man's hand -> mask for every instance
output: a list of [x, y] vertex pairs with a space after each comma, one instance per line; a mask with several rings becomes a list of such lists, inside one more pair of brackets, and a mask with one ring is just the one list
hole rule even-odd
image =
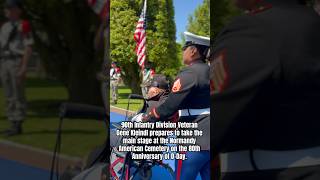
[[22, 83], [26, 76], [27, 66], [27, 65], [30, 58], [32, 54], [32, 48], [31, 46], [27, 46], [25, 50], [24, 49], [24, 53], [21, 61], [20, 67], [18, 71], [16, 77], [17, 75], [17, 83], [20, 84]]
[[159, 121], [155, 118], [157, 117], [155, 117], [151, 114], [147, 114], [142, 117], [142, 122], [156, 122]]
[[142, 122], [148, 122], [150, 118], [148, 114], [144, 114], [142, 118]]
[[21, 66], [17, 74], [17, 83], [19, 84], [26, 78], [26, 74], [27, 68], [24, 64], [23, 66]]
[[117, 83], [120, 84], [122, 80], [120, 77], [117, 79]]

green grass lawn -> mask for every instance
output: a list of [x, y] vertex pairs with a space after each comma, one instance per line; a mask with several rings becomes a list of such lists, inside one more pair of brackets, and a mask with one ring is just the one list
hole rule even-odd
[[[128, 96], [131, 94], [131, 90], [127, 87], [123, 86], [119, 86], [118, 93], [119, 93], [118, 100], [117, 104], [111, 106], [115, 106], [123, 109], [127, 109], [128, 100]], [[134, 111], [136, 111], [140, 109], [143, 105], [143, 101], [141, 100], [130, 100], [130, 103], [129, 110]], [[111, 89], [110, 91], [110, 105], [112, 101], [111, 98]]]
[[[26, 92], [28, 104], [27, 118], [23, 126], [24, 134], [7, 138], [0, 134], [0, 139], [3, 139], [40, 148], [51, 151], [54, 149], [56, 137], [56, 130], [58, 126], [58, 110], [61, 103], [67, 101], [67, 91], [62, 85], [55, 81], [49, 80], [38, 79], [34, 77], [29, 77], [26, 84], [27, 86]], [[83, 120], [65, 119], [63, 125], [61, 153], [73, 156], [83, 157], [89, 153], [93, 148], [104, 143], [106, 136], [106, 128], [104, 123], [93, 120]], [[6, 129], [9, 125], [4, 115], [4, 103], [3, 90], [0, 86], [0, 131]]]

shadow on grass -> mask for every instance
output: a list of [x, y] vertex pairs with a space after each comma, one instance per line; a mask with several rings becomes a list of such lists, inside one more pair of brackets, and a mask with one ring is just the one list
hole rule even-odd
[[60, 105], [65, 101], [59, 100], [35, 100], [31, 101], [28, 101], [28, 110], [27, 108], [28, 114], [28, 118], [34, 117], [39, 118], [58, 118], [59, 113], [59, 109]]
[[128, 98], [130, 94], [131, 93], [119, 93], [118, 95], [120, 99], [128, 99]]
[[[101, 132], [101, 131], [85, 130], [69, 130], [65, 129], [67, 130], [62, 130], [62, 134], [80, 134], [84, 135], [87, 134], [85, 135], [94, 134], [100, 134]], [[42, 134], [40, 135], [49, 134], [55, 134], [58, 132], [55, 130], [43, 130], [39, 131], [34, 131], [28, 132], [24, 132], [23, 135], [35, 135]]]
[[118, 86], [118, 89], [128, 89], [128, 87], [124, 86]]
[[64, 86], [61, 83], [55, 80], [47, 79], [42, 79], [30, 77], [28, 77], [26, 81], [26, 87], [30, 88], [31, 87], [41, 88], [46, 87], [46, 88], [51, 87], [59, 87]]
[[[140, 105], [141, 103], [134, 102], [130, 102], [130, 105], [135, 104], [136, 104]], [[116, 103], [119, 104], [123, 104], [127, 105], [128, 103], [129, 102], [125, 102], [123, 103]]]
[[[28, 101], [27, 104], [27, 119], [30, 118], [59, 118], [59, 109], [61, 104], [66, 101], [60, 100], [54, 100], [50, 99], [52, 100], [36, 100]], [[0, 118], [0, 122], [1, 120], [5, 120], [8, 118], [4, 115], [1, 115]]]

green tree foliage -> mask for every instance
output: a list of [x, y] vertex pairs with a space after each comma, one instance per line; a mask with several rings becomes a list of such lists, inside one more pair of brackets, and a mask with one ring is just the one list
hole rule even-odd
[[110, 56], [112, 61], [116, 61], [121, 68], [123, 73], [123, 79], [128, 86], [133, 87], [139, 82], [139, 72], [136, 70], [140, 67], [135, 63], [136, 59], [134, 51], [135, 47], [135, 43], [133, 37], [134, 32], [135, 28], [135, 23], [133, 22], [137, 22], [136, 12], [130, 4], [130, 2], [126, 0], [111, 0], [110, 23]]
[[158, 11], [155, 17], [155, 21], [154, 26], [152, 32], [148, 31], [149, 34], [151, 34], [150, 39], [150, 44], [148, 47], [150, 51], [149, 58], [156, 66], [156, 72], [160, 72], [166, 75], [170, 76], [174, 76], [177, 74], [177, 70], [181, 65], [181, 63], [177, 57], [176, 36], [176, 28], [174, 20], [174, 9], [172, 0], [160, 0], [154, 4], [152, 11]]
[[[123, 70], [125, 83], [132, 89], [134, 93], [140, 93], [140, 89], [139, 86], [141, 78], [139, 76], [139, 69], [137, 62], [137, 58], [134, 51], [136, 44], [133, 38], [135, 27], [143, 6], [143, 0], [134, 0], [130, 1], [126, 0], [111, 0], [110, 36], [111, 59], [119, 64]], [[175, 31], [176, 31], [174, 19], [174, 9], [172, 0], [160, 0], [156, 1], [150, 0], [147, 3], [147, 59], [154, 64], [157, 73], [162, 73], [171, 76], [176, 75], [177, 70], [181, 64], [177, 57], [177, 49], [175, 39]]]
[[194, 12], [192, 16], [191, 14], [188, 19], [188, 24], [187, 29], [188, 31], [198, 35], [207, 36], [209, 37], [210, 35], [210, 0], [204, 0], [202, 4], [197, 7]]

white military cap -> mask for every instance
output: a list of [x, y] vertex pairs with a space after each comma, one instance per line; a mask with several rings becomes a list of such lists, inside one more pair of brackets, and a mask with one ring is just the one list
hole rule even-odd
[[188, 32], [184, 32], [185, 37], [186, 41], [186, 42], [185, 46], [198, 45], [202, 46], [206, 46], [209, 47], [210, 45], [210, 39], [211, 38], [207, 37], [196, 35], [192, 33]]
[[189, 32], [184, 32], [185, 37], [186, 41], [182, 49], [183, 51], [187, 49], [190, 46], [196, 46], [199, 51], [199, 53], [208, 58], [210, 54], [210, 38], [208, 37], [201, 36], [193, 34]]

